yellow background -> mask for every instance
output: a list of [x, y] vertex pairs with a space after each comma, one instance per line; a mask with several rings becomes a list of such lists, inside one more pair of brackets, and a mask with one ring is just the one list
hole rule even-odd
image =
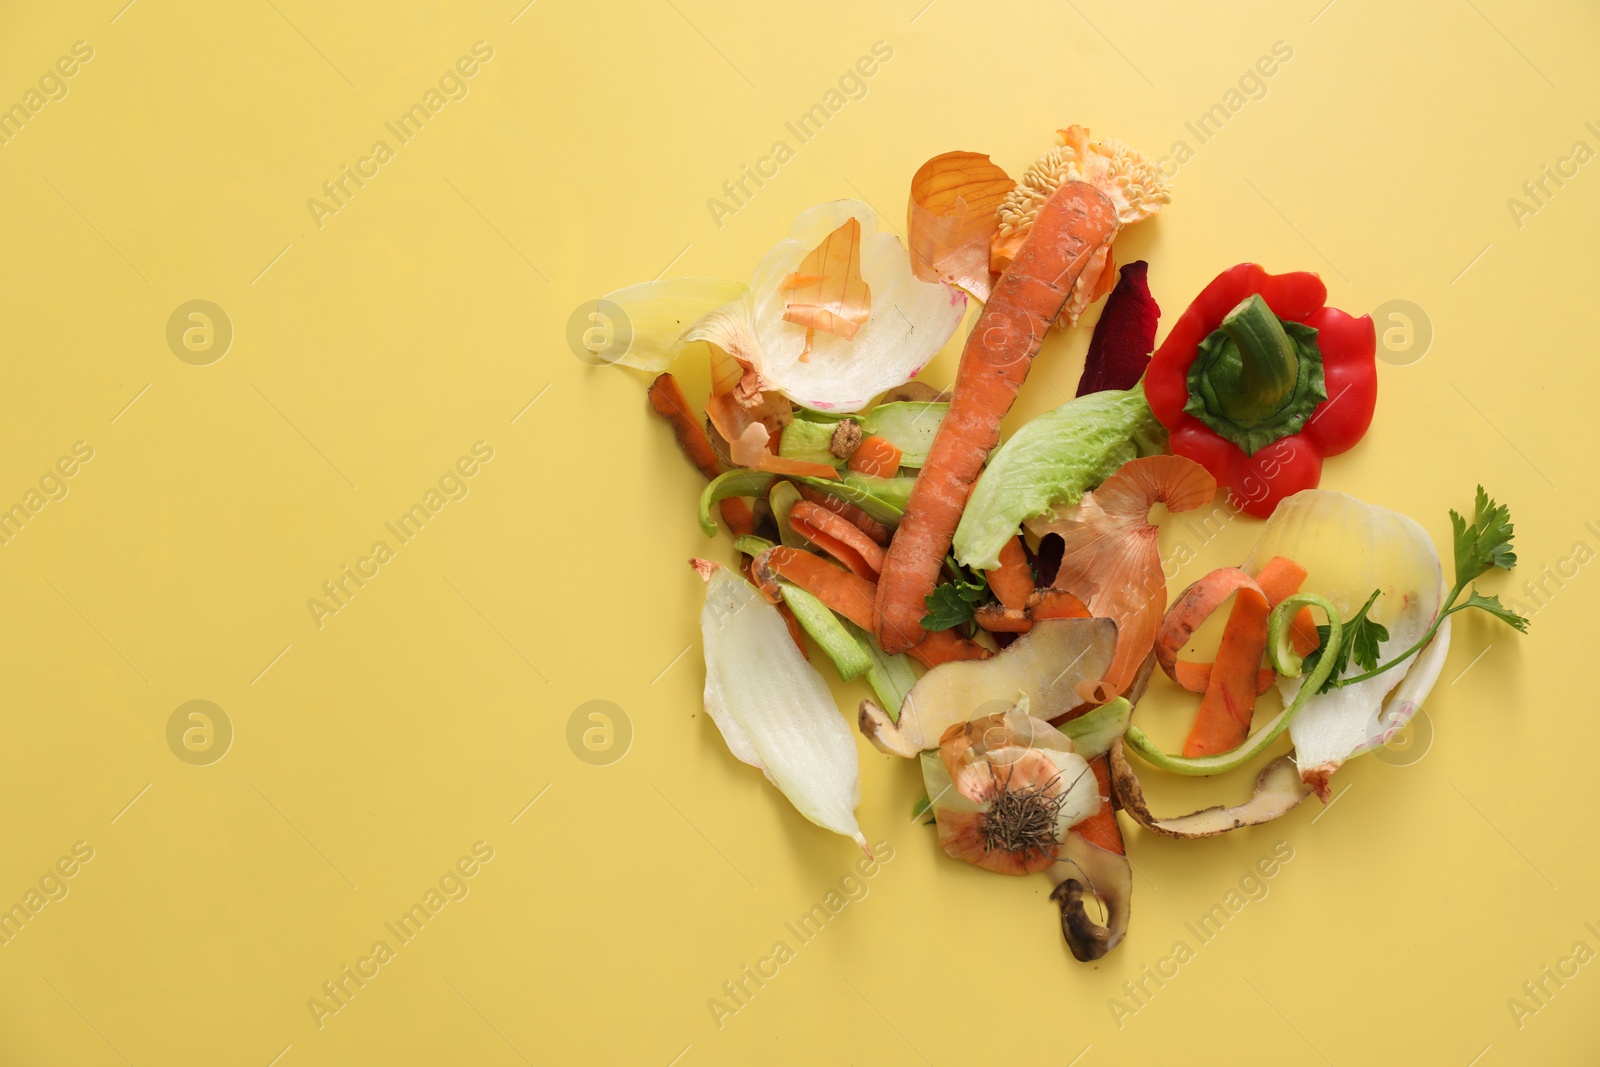
[[[1506, 202], [1581, 139], [1598, 150], [1597, 9], [1578, 2], [1298, 0], [1203, 13], [1183, 4], [734, 4], [716, 0], [325, 5], [301, 0], [68, 0], [0, 13], [0, 105], [20, 99], [80, 39], [95, 55], [0, 153], [0, 503], [18, 502], [77, 440], [95, 455], [0, 553], [5, 836], [0, 905], [18, 901], [79, 840], [95, 855], [0, 953], [0, 1061], [10, 1064], [680, 1063], [1137, 1063], [1197, 1055], [1239, 1063], [1593, 1063], [1600, 964], [1590, 963], [1519, 1029], [1505, 1003], [1600, 924], [1593, 761], [1600, 739], [1592, 698], [1594, 566], [1584, 567], [1539, 610], [1529, 637], [1465, 617], [1429, 711], [1433, 748], [1407, 767], [1363, 758], [1341, 771], [1325, 818], [1314, 801], [1273, 826], [1194, 844], [1128, 833], [1137, 877], [1131, 935], [1097, 967], [1070, 960], [1043, 880], [1005, 880], [944, 858], [908, 813], [922, 789], [913, 767], [862, 747], [862, 827], [895, 850], [869, 888], [719, 1030], [705, 1004], [852, 868], [855, 847], [804, 822], [755, 772], [730, 758], [699, 706], [697, 554], [731, 555], [693, 523], [697, 479], [646, 410], [641, 375], [583, 365], [566, 346], [566, 321], [583, 300], [662, 272], [743, 279], [801, 209], [833, 197], [865, 197], [899, 230], [909, 174], [937, 151], [980, 149], [1016, 174], [1070, 121], [1160, 155], [1189, 140], [1170, 209], [1123, 239], [1121, 258], [1146, 257], [1168, 323], [1218, 270], [1244, 259], [1324, 274], [1334, 304], [1363, 311], [1400, 298], [1422, 307], [1435, 335], [1423, 360], [1382, 367], [1378, 418], [1362, 446], [1328, 464], [1323, 483], [1411, 513], [1440, 541], [1479, 481], [1513, 508], [1523, 569], [1486, 583], [1506, 595], [1600, 538], [1593, 469], [1594, 327], [1600, 164], [1590, 163], [1518, 226]], [[495, 850], [469, 886], [319, 1030], [306, 1004], [478, 840]], [[495, 450], [469, 487], [320, 629], [305, 606], [479, 440]], [[480, 39], [494, 59], [337, 214], [316, 225], [305, 204]], [[705, 204], [881, 39], [894, 56], [782, 171], [719, 228]], [[1295, 858], [1120, 1029], [1107, 1005], [1281, 840]], [[192, 298], [224, 307], [236, 336], [219, 363], [192, 367], [167, 348], [167, 317]], [[167, 746], [168, 716], [193, 698], [221, 705], [236, 733], [220, 763], [187, 766]], [[593, 699], [614, 701], [632, 723], [631, 749], [609, 767], [584, 764], [567, 745], [568, 716]], [[1208, 144], [1186, 130], [1278, 41], [1294, 55]], [[1048, 347], [1010, 425], [1073, 391], [1087, 330]], [[1239, 519], [1174, 584], [1244, 556], [1258, 526]], [[1243, 793], [1245, 778], [1153, 793], [1166, 806]], [[948, 381], [960, 336], [926, 374]]]

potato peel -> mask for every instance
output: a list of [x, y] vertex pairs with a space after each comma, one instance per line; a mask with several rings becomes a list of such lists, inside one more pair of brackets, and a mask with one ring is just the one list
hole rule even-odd
[[862, 700], [858, 721], [862, 733], [883, 753], [911, 758], [938, 745], [945, 730], [996, 709], [985, 706], [997, 702], [1009, 707], [1025, 695], [1032, 715], [1046, 721], [1068, 715], [1083, 704], [1078, 691], [1080, 683], [1101, 677], [1113, 657], [1117, 629], [1110, 619], [1061, 619], [1042, 621], [1006, 649], [986, 660], [959, 660], [943, 663], [925, 673], [907, 696], [896, 722], [872, 700]]
[[1192, 839], [1213, 836], [1243, 827], [1264, 824], [1285, 815], [1313, 792], [1312, 787], [1301, 780], [1300, 773], [1289, 755], [1280, 756], [1262, 769], [1249, 800], [1235, 806], [1217, 805], [1184, 815], [1162, 818], [1150, 811], [1137, 776], [1126, 758], [1123, 743], [1120, 738], [1112, 747], [1110, 754], [1112, 790], [1118, 806], [1143, 827], [1164, 836], [1183, 839]]

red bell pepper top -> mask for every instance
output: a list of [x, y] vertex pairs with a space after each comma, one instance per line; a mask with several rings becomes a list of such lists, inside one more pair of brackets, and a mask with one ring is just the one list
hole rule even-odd
[[[1154, 415], [1167, 428], [1172, 452], [1199, 462], [1230, 492], [1236, 505], [1253, 516], [1266, 517], [1283, 498], [1318, 484], [1323, 458], [1349, 450], [1369, 428], [1376, 404], [1375, 328], [1370, 316], [1355, 317], [1326, 305], [1327, 289], [1318, 275], [1307, 271], [1272, 275], [1256, 264], [1244, 262], [1225, 271], [1207, 285], [1178, 320], [1152, 358], [1145, 376], [1146, 397]], [[1190, 401], [1188, 377], [1200, 346], [1241, 302], [1257, 293], [1281, 320], [1297, 322], [1317, 330], [1316, 343], [1322, 357], [1327, 399], [1318, 404], [1300, 431], [1283, 437], [1250, 455], [1184, 409]]]

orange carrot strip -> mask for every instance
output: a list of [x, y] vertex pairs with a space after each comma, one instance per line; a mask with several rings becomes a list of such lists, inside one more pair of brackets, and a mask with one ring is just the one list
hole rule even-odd
[[[703, 476], [711, 481], [724, 471], [706, 434], [691, 414], [688, 401], [671, 373], [661, 373], [650, 386], [648, 394], [653, 409], [669, 422], [681, 449]], [[735, 535], [753, 533], [755, 526], [753, 512], [745, 499], [734, 497], [721, 501], [719, 505], [724, 522]]]
[[699, 471], [709, 480], [716, 478], [723, 471], [707, 436], [691, 415], [687, 399], [671, 373], [662, 373], [653, 381], [647, 393], [653, 409], [669, 422], [682, 450]]
[[795, 532], [821, 548], [859, 576], [875, 581], [881, 569], [884, 555], [883, 549], [856, 527], [840, 516], [821, 506], [802, 499], [794, 504], [789, 513], [789, 521]]
[[[1173, 680], [1185, 689], [1197, 693], [1203, 694], [1209, 685], [1213, 668], [1213, 663], [1178, 660], [1174, 666]], [[1258, 696], [1264, 694], [1272, 685], [1276, 678], [1275, 672], [1269, 668], [1262, 668], [1257, 672], [1256, 691]]]
[[[1307, 572], [1297, 564], [1283, 557], [1273, 557], [1260, 570], [1255, 579], [1271, 608], [1297, 592], [1305, 579]], [[1210, 683], [1211, 664], [1179, 660], [1174, 663], [1173, 679], [1191, 692], [1204, 693]], [[1309, 609], [1299, 612], [1291, 625], [1292, 637], [1297, 653], [1303, 656], [1317, 646], [1316, 625]], [[1275, 680], [1275, 673], [1270, 668], [1263, 668], [1258, 672], [1257, 695], [1265, 693]]]
[[891, 528], [868, 515], [860, 507], [841, 498], [806, 485], [796, 485], [803, 499], [819, 505], [841, 516], [854, 525], [880, 546], [888, 546], [894, 533]]
[[831, 609], [860, 626], [863, 619], [871, 620], [872, 604], [876, 591], [873, 583], [839, 567], [812, 553], [784, 546], [776, 546], [764, 552], [753, 561], [751, 570], [754, 581], [765, 591], [777, 592], [776, 580], [780, 578], [789, 581], [815, 596]]
[[[876, 593], [875, 584], [813, 554], [784, 546], [776, 546], [765, 551], [752, 562], [751, 571], [755, 583], [771, 596], [777, 593], [776, 579], [781, 577], [810, 593], [829, 608], [865, 629], [871, 624]], [[907, 652], [927, 666], [958, 659], [983, 659], [991, 655], [989, 650], [951, 631], [934, 631]]]
[[907, 650], [908, 654], [930, 668], [954, 660], [987, 659], [992, 655], [990, 650], [962, 636], [954, 629], [929, 631], [920, 643]]
[[1050, 326], [1062, 310], [1082, 270], [1117, 231], [1117, 212], [1109, 199], [1084, 182], [1065, 182], [1047, 199], [1021, 248], [996, 284], [963, 350], [950, 406], [919, 475], [888, 554], [878, 588], [876, 632], [886, 653], [904, 652], [921, 640], [926, 597], [933, 591], [959, 519], [984, 462], [999, 440], [1000, 421], [1009, 411]]
[[1265, 602], [1259, 586], [1242, 569], [1231, 567], [1217, 568], [1192, 584], [1181, 593], [1166, 614], [1153, 645], [1157, 661], [1168, 677], [1174, 677], [1177, 653], [1187, 644], [1194, 631], [1236, 590], [1249, 589]]
[[734, 536], [753, 533], [756, 525], [754, 514], [747, 501], [742, 498], [732, 497], [719, 502], [720, 514]]
[[1099, 811], [1093, 816], [1076, 824], [1072, 829], [1090, 843], [1118, 855], [1125, 855], [1125, 847], [1115, 815], [1111, 799], [1109, 758], [1103, 755], [1089, 762], [1097, 780], [1099, 794], [1104, 801]]
[[1307, 572], [1295, 562], [1284, 557], [1274, 556], [1257, 572], [1256, 581], [1269, 601], [1274, 605], [1297, 592], [1307, 576]]
[[1233, 605], [1198, 713], [1186, 740], [1183, 752], [1189, 758], [1226, 752], [1238, 747], [1248, 736], [1257, 693], [1257, 677], [1267, 641], [1267, 623], [1270, 610], [1266, 596], [1256, 587], [1241, 586], [1236, 591]]
[[1088, 618], [1092, 616], [1086, 605], [1076, 596], [1062, 589], [1048, 588], [1037, 590], [1030, 595], [1027, 602], [1027, 612], [1034, 621], [1062, 618]]
[[1025, 610], [1008, 607], [998, 603], [984, 604], [974, 612], [974, 619], [978, 626], [991, 633], [1026, 633], [1032, 628], [1033, 620]]
[[[1030, 577], [1030, 592], [1022, 599], [1020, 608], [1001, 603], [985, 605], [975, 612], [975, 620], [980, 627], [992, 633], [1024, 633], [1029, 631], [1035, 622], [1050, 619], [1091, 617], [1090, 611], [1079, 598], [1063, 589], [1051, 588], [1032, 590]], [[990, 571], [992, 589], [999, 593], [991, 577], [999, 571]], [[1006, 565], [1006, 552], [1002, 552], [1002, 567]]]
[[1015, 610], [1026, 609], [1030, 595], [1034, 592], [1034, 579], [1020, 537], [1015, 537], [1006, 543], [999, 555], [1000, 566], [986, 572], [989, 586], [1004, 607]]
[[899, 448], [885, 438], [876, 435], [865, 437], [848, 459], [847, 466], [852, 470], [875, 477], [894, 477], [898, 472], [903, 454]]

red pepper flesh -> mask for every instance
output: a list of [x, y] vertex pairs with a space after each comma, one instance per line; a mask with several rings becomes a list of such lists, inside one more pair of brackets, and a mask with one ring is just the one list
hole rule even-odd
[[[1196, 460], [1230, 491], [1235, 504], [1248, 514], [1266, 518], [1283, 498], [1318, 484], [1323, 458], [1349, 450], [1369, 428], [1376, 405], [1375, 329], [1370, 316], [1355, 317], [1326, 305], [1327, 288], [1314, 272], [1271, 275], [1257, 264], [1245, 263], [1228, 269], [1207, 285], [1178, 320], [1152, 358], [1145, 376], [1146, 397], [1154, 415], [1167, 427], [1172, 453]], [[1244, 300], [1257, 293], [1281, 320], [1298, 322], [1317, 330], [1317, 345], [1322, 357], [1327, 399], [1319, 403], [1303, 428], [1249, 455], [1184, 409], [1189, 400], [1188, 375], [1201, 343], [1218, 329], [1224, 317]]]

